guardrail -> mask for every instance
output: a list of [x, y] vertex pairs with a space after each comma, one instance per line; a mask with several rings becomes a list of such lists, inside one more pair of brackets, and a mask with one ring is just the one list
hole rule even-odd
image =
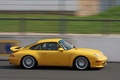
[[1, 32], [31, 32], [48, 33], [62, 33], [60, 34], [67, 33], [78, 33], [83, 34], [88, 33], [86, 34], [96, 33], [103, 34], [116, 33], [120, 33], [120, 20], [110, 19], [69, 19], [65, 18], [55, 19], [51, 19], [35, 18], [0, 18], [0, 28]]

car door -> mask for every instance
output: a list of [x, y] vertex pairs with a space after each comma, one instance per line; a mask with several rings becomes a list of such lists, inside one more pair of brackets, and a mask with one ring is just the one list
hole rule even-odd
[[55, 66], [68, 66], [69, 64], [70, 59], [69, 61], [70, 57], [70, 56], [69, 52], [65, 51], [62, 52], [58, 50], [60, 47], [60, 45], [56, 42], [50, 42], [46, 43], [43, 43], [43, 49], [42, 54], [45, 60], [46, 64], [44, 65]]
[[41, 44], [36, 44], [32, 46], [29, 48], [33, 54], [37, 56], [37, 60], [40, 65], [45, 65], [46, 63], [42, 53], [44, 53], [42, 49], [42, 44], [40, 43]]

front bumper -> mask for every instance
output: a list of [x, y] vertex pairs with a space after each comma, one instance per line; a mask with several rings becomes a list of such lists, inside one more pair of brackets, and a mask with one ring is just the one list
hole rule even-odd
[[91, 68], [101, 68], [107, 65], [107, 57], [102, 58], [104, 59], [97, 59], [92, 61], [91, 64]]

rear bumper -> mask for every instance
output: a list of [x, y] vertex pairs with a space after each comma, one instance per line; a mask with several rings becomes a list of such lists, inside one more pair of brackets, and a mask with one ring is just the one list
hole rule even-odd
[[20, 59], [16, 58], [13, 58], [9, 57], [8, 59], [10, 64], [19, 66], [20, 64]]

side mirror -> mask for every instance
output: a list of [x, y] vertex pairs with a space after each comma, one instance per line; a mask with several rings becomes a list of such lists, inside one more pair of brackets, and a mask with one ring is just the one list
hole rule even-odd
[[57, 49], [61, 52], [63, 52], [65, 50], [62, 48]]
[[76, 48], [74, 45], [73, 48]]

